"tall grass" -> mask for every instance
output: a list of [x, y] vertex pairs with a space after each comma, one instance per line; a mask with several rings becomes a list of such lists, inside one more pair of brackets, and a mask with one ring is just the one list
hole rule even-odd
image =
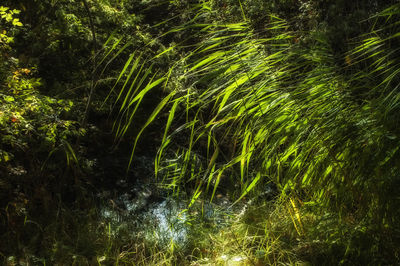
[[[151, 75], [147, 84], [135, 87], [135, 91], [122, 98], [121, 115], [129, 111], [133, 114], [146, 93], [162, 83], [169, 92], [152, 113], [139, 134], [164, 111], [168, 109], [162, 143], [156, 158], [156, 172], [162, 173], [163, 180], [176, 191], [187, 186], [194, 188], [193, 201], [202, 194], [214, 198], [218, 189], [239, 190], [235, 195], [237, 201], [251, 194], [260, 194], [265, 183], [274, 182], [279, 190], [281, 200], [290, 202], [288, 210], [299, 235], [303, 234], [302, 223], [298, 209], [307, 207], [315, 211], [332, 212], [340, 222], [351, 218], [358, 230], [397, 232], [398, 227], [399, 175], [399, 92], [399, 5], [394, 5], [370, 19], [371, 30], [348, 44], [351, 49], [343, 55], [334, 54], [327, 34], [321, 27], [312, 32], [292, 32], [285, 21], [271, 15], [263, 32], [254, 32], [247, 21], [231, 24], [208, 23], [196, 24], [196, 18], [212, 17], [208, 2], [203, 0], [202, 8], [196, 10], [195, 18], [185, 27], [198, 28], [203, 37], [200, 44], [194, 47], [161, 78]], [[126, 128], [132, 121], [130, 117], [121, 124]], [[122, 135], [126, 132], [118, 127], [117, 134]]]

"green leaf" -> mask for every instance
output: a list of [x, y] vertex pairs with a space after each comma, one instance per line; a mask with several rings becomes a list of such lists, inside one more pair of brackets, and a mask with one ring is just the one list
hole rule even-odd
[[8, 7], [0, 6], [0, 12], [2, 13], [6, 12], [9, 8]]
[[9, 22], [13, 20], [13, 18], [11, 14], [7, 13], [8, 14], [4, 14], [2, 17], [6, 19], [7, 22]]
[[18, 20], [20, 19], [13, 19], [12, 25], [13, 24], [15, 26], [19, 26], [19, 27], [24, 25]]
[[10, 96], [3, 96], [4, 100], [7, 102], [14, 102], [15, 101], [14, 97]]

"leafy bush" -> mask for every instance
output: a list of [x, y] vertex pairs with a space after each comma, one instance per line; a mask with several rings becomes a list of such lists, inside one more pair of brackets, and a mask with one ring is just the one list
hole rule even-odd
[[[79, 124], [75, 121], [65, 119], [73, 106], [73, 102], [69, 100], [58, 100], [44, 95], [39, 92], [42, 82], [37, 76], [37, 71], [35, 67], [26, 67], [17, 59], [18, 55], [13, 46], [14, 33], [23, 30], [21, 23], [15, 16], [20, 12], [16, 10], [11, 11], [2, 7], [2, 14], [6, 14], [1, 23], [8, 29], [6, 38], [1, 38], [0, 57], [0, 68], [2, 79], [0, 83], [0, 196], [1, 203], [0, 222], [0, 232], [8, 244], [0, 246], [2, 251], [14, 252], [21, 243], [28, 244], [21, 239], [18, 234], [29, 235], [25, 230], [26, 221], [33, 217], [37, 220], [36, 212], [41, 213], [41, 218], [45, 217], [48, 212], [56, 193], [60, 193], [61, 187], [53, 184], [60, 181], [63, 172], [68, 168], [67, 164], [76, 167], [77, 157], [70, 143], [83, 133], [79, 128]], [[73, 181], [72, 177], [67, 183]], [[7, 14], [12, 15], [11, 19]]]

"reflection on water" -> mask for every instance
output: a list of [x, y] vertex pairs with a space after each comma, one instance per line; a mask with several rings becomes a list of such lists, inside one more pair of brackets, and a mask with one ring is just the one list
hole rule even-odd
[[129, 232], [133, 238], [138, 235], [143, 235], [149, 241], [165, 247], [173, 242], [175, 246], [184, 246], [187, 240], [188, 226], [186, 223], [188, 216], [186, 208], [187, 204], [172, 199], [152, 200], [149, 199], [151, 192], [144, 190], [137, 193], [136, 191], [135, 196], [128, 193], [123, 193], [114, 200], [108, 200], [100, 208], [100, 216], [110, 224], [110, 234], [115, 236], [123, 231], [124, 233]]
[[155, 219], [154, 221], [156, 225], [156, 230], [154, 231], [154, 235], [157, 239], [159, 243], [164, 246], [171, 242], [176, 243], [180, 245], [185, 245], [187, 238], [188, 229], [186, 224], [187, 220], [187, 214], [185, 209], [185, 205], [172, 200], [167, 199], [157, 205], [155, 205], [153, 209], [149, 211], [148, 215], [148, 219]]
[[151, 191], [145, 188], [140, 191], [137, 190], [133, 193], [123, 193], [114, 200], [108, 200], [100, 207], [100, 215], [110, 224], [110, 234], [117, 235], [122, 232], [130, 234], [132, 238], [139, 235], [143, 236], [146, 240], [162, 247], [168, 247], [172, 242], [175, 247], [182, 247], [186, 245], [192, 229], [195, 230], [190, 224], [201, 221], [207, 223], [216, 229], [225, 225], [233, 211], [228, 210], [231, 203], [225, 198], [221, 199], [215, 204], [202, 202], [198, 202], [192, 206], [189, 211], [187, 208], [189, 202], [178, 200], [171, 198], [151, 198]]

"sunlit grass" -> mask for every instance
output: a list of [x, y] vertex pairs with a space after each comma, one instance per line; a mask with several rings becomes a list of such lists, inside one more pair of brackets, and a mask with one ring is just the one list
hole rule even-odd
[[[391, 7], [371, 19], [376, 22], [369, 32], [348, 44], [349, 49], [346, 53], [338, 55], [331, 48], [332, 44], [323, 28], [317, 28], [300, 41], [296, 37], [306, 33], [290, 32], [290, 26], [283, 20], [271, 15], [263, 32], [254, 32], [247, 22], [229, 24], [207, 23], [196, 24], [196, 19], [211, 12], [206, 0], [188, 25], [175, 29], [179, 32], [187, 27], [198, 28], [203, 35], [201, 43], [195, 46], [178, 61], [171, 64], [171, 69], [163, 76], [143, 75], [147, 80], [136, 87], [135, 80], [128, 82], [134, 76], [129, 73], [121, 92], [131, 84], [134, 88], [121, 97], [121, 115], [126, 120], [118, 120], [117, 136], [121, 137], [132, 124], [132, 118], [145, 95], [162, 84], [167, 96], [156, 106], [134, 141], [134, 148], [148, 125], [160, 117], [166, 120], [162, 143], [155, 161], [157, 173], [166, 185], [178, 194], [186, 188], [193, 193], [192, 202], [201, 196], [213, 200], [219, 190], [226, 191], [236, 202], [262, 193], [262, 187], [272, 181], [279, 190], [279, 208], [285, 208], [283, 223], [290, 221], [292, 228], [288, 231], [302, 237], [322, 241], [332, 250], [326, 252], [345, 261], [351, 257], [366, 257], [379, 253], [375, 250], [369, 255], [357, 250], [367, 230], [397, 230], [398, 194], [393, 188], [399, 184], [397, 155], [399, 146], [398, 107], [399, 52], [398, 47], [398, 6]], [[308, 207], [319, 217], [327, 217], [328, 225], [312, 232], [306, 228], [300, 210]], [[318, 236], [326, 228], [339, 231], [330, 233], [318, 240]], [[272, 238], [265, 248], [274, 246], [276, 238]], [[384, 247], [371, 244], [368, 248], [378, 250]], [[349, 220], [341, 230], [338, 224]], [[272, 231], [265, 230], [264, 241]], [[249, 252], [250, 244], [243, 252]]]

